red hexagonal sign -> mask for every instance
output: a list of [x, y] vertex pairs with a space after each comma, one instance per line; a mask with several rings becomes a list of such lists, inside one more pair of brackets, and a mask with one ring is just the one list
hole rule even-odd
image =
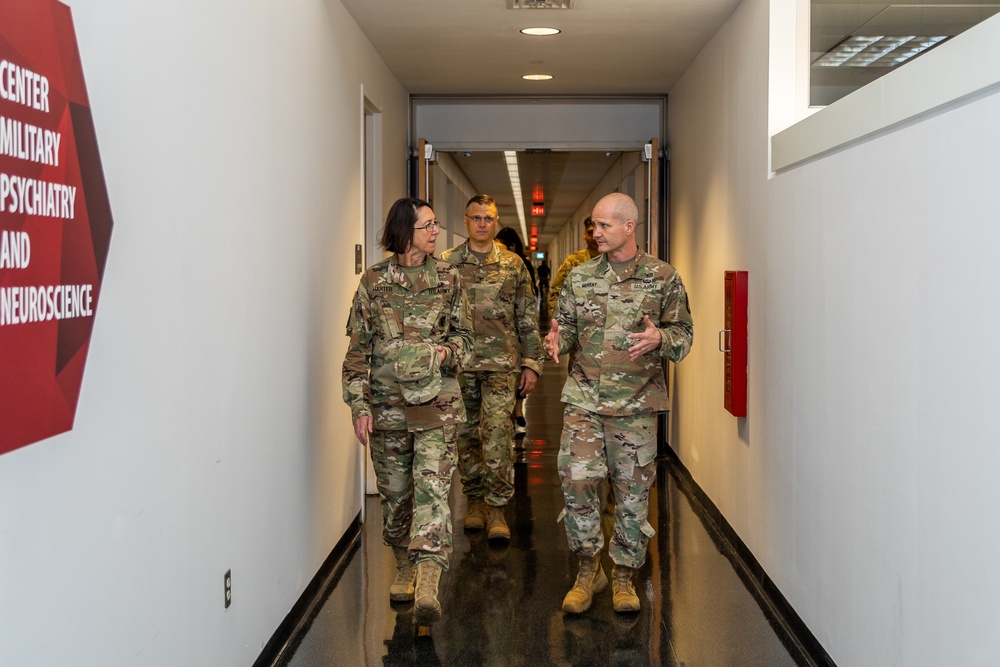
[[68, 7], [53, 0], [1, 0], [0, 5], [0, 454], [72, 429], [111, 236], [112, 218], [71, 15]]

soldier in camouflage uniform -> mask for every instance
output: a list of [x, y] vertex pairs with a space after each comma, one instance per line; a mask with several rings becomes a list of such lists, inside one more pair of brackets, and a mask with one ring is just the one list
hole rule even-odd
[[574, 586], [563, 600], [563, 610], [578, 614], [589, 608], [594, 594], [604, 589], [609, 582], [599, 563], [604, 540], [601, 530], [599, 488], [603, 479], [609, 476], [616, 500], [614, 528], [609, 549], [613, 564], [613, 607], [618, 612], [638, 611], [640, 604], [632, 582], [632, 573], [644, 563], [648, 542], [654, 531], [647, 521], [649, 491], [655, 476], [656, 414], [668, 409], [664, 360], [678, 362], [688, 354], [694, 334], [686, 292], [679, 275], [670, 265], [638, 250], [634, 235], [638, 212], [633, 199], [619, 192], [602, 198], [594, 208], [595, 238], [603, 255], [579, 266], [570, 273], [558, 301], [558, 309], [544, 346], [558, 364], [558, 355], [576, 349], [575, 361], [561, 395], [565, 408], [558, 467], [567, 508], [563, 512], [570, 549], [580, 557], [580, 570]]
[[449, 494], [456, 458], [456, 428], [466, 419], [456, 373], [471, 353], [473, 340], [466, 294], [458, 272], [449, 264], [433, 258], [439, 228], [428, 202], [408, 198], [398, 200], [389, 211], [381, 244], [395, 255], [369, 268], [360, 279], [348, 325], [349, 347], [343, 366], [343, 398], [351, 409], [356, 435], [362, 444], [370, 444], [383, 514], [383, 541], [394, 550], [398, 573], [389, 591], [392, 601], [415, 600], [415, 617], [420, 624], [439, 619], [441, 610], [437, 597], [440, 573], [447, 569], [452, 540]]
[[573, 268], [595, 257], [600, 254], [594, 236], [594, 224], [591, 217], [587, 217], [584, 221], [584, 237], [587, 247], [573, 253], [565, 258], [552, 281], [548, 299], [548, 310], [549, 318], [554, 318], [556, 313], [556, 303], [562, 287], [566, 279]]
[[473, 358], [463, 369], [460, 380], [468, 421], [459, 428], [459, 469], [469, 509], [463, 526], [471, 531], [487, 528], [488, 540], [510, 540], [510, 530], [503, 511], [513, 493], [514, 474], [512, 454], [514, 431], [511, 415], [515, 402], [515, 389], [526, 396], [534, 387], [542, 366], [540, 342], [534, 296], [525, 264], [520, 257], [494, 242], [498, 221], [496, 202], [488, 195], [476, 195], [466, 205], [465, 220], [469, 235], [467, 242], [442, 254], [442, 258], [456, 266], [469, 293], [475, 340]]

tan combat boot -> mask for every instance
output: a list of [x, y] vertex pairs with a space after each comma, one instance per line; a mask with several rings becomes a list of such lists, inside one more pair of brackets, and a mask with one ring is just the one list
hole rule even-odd
[[496, 540], [509, 541], [511, 536], [510, 530], [504, 515], [505, 507], [499, 507], [487, 506], [487, 510], [488, 540]]
[[580, 555], [580, 569], [575, 584], [565, 597], [562, 606], [563, 610], [569, 613], [581, 613], [590, 608], [594, 594], [603, 591], [607, 586], [608, 580], [600, 564], [600, 553], [590, 557]]
[[414, 599], [416, 568], [410, 559], [407, 548], [397, 546], [392, 549], [395, 557], [397, 570], [395, 578], [389, 589], [391, 601], [396, 602], [412, 601]]
[[464, 529], [476, 531], [481, 530], [486, 526], [486, 504], [484, 500], [480, 498], [470, 498], [468, 501], [468, 509], [467, 514], [464, 520]]
[[432, 561], [422, 561], [417, 564], [416, 571], [416, 578], [414, 610], [415, 621], [419, 625], [429, 625], [441, 618], [441, 606], [437, 596], [440, 577], [442, 570], [440, 565]]
[[613, 569], [612, 579], [613, 601], [613, 607], [615, 612], [635, 612], [640, 610], [640, 601], [635, 591], [632, 581], [632, 576], [635, 571], [633, 568], [622, 566], [616, 564]]

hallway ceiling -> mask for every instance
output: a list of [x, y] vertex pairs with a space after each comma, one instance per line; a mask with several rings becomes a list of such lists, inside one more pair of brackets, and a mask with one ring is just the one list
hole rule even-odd
[[[342, 0], [343, 4], [407, 91], [414, 95], [564, 95], [665, 94], [734, 10], [741, 0], [572, 0], [573, 9], [507, 9], [513, 0]], [[520, 29], [537, 26], [554, 27], [563, 31], [559, 35], [539, 37], [520, 34]], [[525, 81], [521, 75], [542, 72], [553, 75], [551, 81]]]
[[[343, 4], [410, 95], [498, 96], [607, 95], [665, 95], [741, 0], [571, 0], [572, 9], [507, 9], [515, 0], [342, 0]], [[532, 153], [520, 151], [518, 157], [529, 231], [532, 223], [538, 224], [540, 248], [563, 226], [617, 160], [603, 151]], [[493, 195], [498, 201], [503, 225], [519, 228], [503, 154], [497, 151], [473, 151], [467, 156], [455, 153], [456, 161], [479, 191]], [[539, 181], [545, 189], [546, 216], [530, 217], [531, 186]], [[540, 37], [520, 34], [522, 27], [555, 27], [562, 31], [559, 35]], [[548, 81], [525, 81], [522, 74], [547, 73], [554, 77]]]
[[[514, 96], [523, 97], [568, 96], [665, 95], [742, 1], [732, 0], [340, 0], [403, 86], [413, 96]], [[839, 0], [813, 0], [813, 59], [851, 35], [866, 35], [873, 29], [884, 35], [922, 34], [955, 35], [996, 12], [1000, 5], [972, 0], [935, 0], [904, 4], [873, 3]], [[534, 175], [545, 174], [547, 216], [537, 220], [542, 248], [590, 194], [610, 166], [604, 151], [581, 153], [517, 153], [523, 183], [533, 183]], [[505, 225], [519, 227], [502, 153], [494, 151], [455, 156], [477, 191], [493, 194], [500, 203]], [[833, 77], [865, 83], [873, 74], [856, 70], [852, 72], [822, 72], [824, 84], [843, 85]], [[525, 27], [553, 27], [562, 30], [559, 35], [535, 37], [518, 32]], [[552, 74], [549, 81], [525, 81], [521, 76], [534, 73]], [[529, 226], [531, 186], [524, 188]], [[524, 7], [568, 4], [568, 9]]]

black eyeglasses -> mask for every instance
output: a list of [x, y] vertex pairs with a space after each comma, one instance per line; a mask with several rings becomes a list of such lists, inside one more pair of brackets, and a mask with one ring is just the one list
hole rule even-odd
[[476, 223], [480, 223], [485, 222], [491, 224], [498, 219], [491, 216], [470, 216], [466, 215], [466, 217]]
[[436, 228], [440, 230], [440, 224], [436, 220], [428, 223], [422, 226], [415, 226], [414, 229], [423, 231], [424, 230], [429, 230], [432, 228]]

